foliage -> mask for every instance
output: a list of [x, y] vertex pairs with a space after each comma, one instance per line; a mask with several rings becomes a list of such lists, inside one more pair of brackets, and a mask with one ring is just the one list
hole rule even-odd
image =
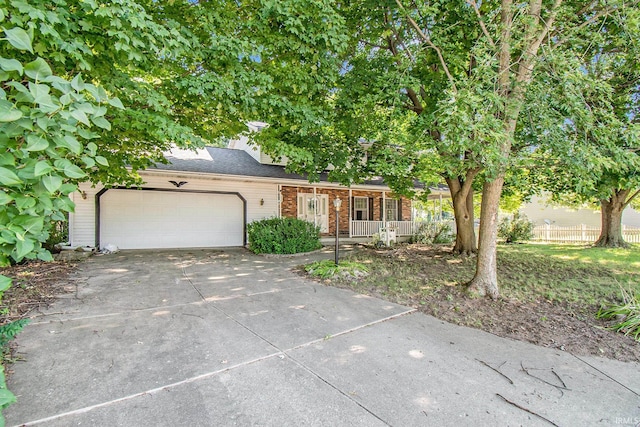
[[255, 253], [284, 254], [291, 254], [314, 251], [321, 248], [319, 227], [309, 222], [295, 218], [270, 218], [252, 222], [247, 225], [247, 229], [249, 240], [249, 249]]
[[415, 232], [410, 238], [411, 243], [432, 244], [446, 244], [451, 243], [455, 240], [455, 236], [451, 229], [451, 225], [449, 222], [439, 221], [428, 221], [420, 223], [420, 224]]
[[610, 320], [611, 319], [617, 320], [617, 323], [611, 327], [611, 329], [632, 336], [638, 341], [640, 341], [640, 292], [626, 291], [622, 288], [622, 294], [623, 304], [613, 305], [608, 308], [601, 308], [596, 315], [597, 318]]
[[26, 258], [52, 259], [42, 244], [47, 241], [51, 221], [62, 220], [74, 207], [69, 197], [81, 180], [106, 185], [133, 185], [142, 182], [136, 171], [163, 160], [163, 153], [174, 145], [187, 149], [207, 143], [215, 145], [220, 139], [247, 130], [244, 121], [268, 118], [270, 111], [286, 110], [295, 115], [308, 113], [290, 105], [275, 86], [313, 97], [327, 91], [323, 69], [339, 60], [322, 52], [326, 48], [342, 43], [329, 1], [217, 1], [213, 2], [134, 0], [32, 0], [0, 0], [0, 82], [0, 153], [0, 265]]
[[56, 253], [60, 251], [60, 245], [69, 243], [69, 227], [68, 220], [64, 221], [54, 221], [49, 230], [49, 236], [45, 243], [44, 241], [43, 247], [47, 250], [52, 253]]
[[[621, 211], [628, 205], [632, 205], [640, 192], [640, 126], [638, 120], [640, 109], [639, 87], [640, 69], [637, 58], [640, 53], [640, 11], [637, 6], [625, 9], [624, 13], [614, 14], [604, 21], [594, 40], [575, 40], [573, 48], [581, 53], [579, 57], [567, 57], [563, 65], [550, 69], [540, 88], [536, 88], [539, 103], [547, 105], [544, 127], [563, 129], [563, 135], [532, 129], [524, 134], [527, 138], [534, 142], [533, 151], [535, 166], [538, 171], [533, 182], [536, 187], [551, 192], [555, 201], [578, 206], [587, 203], [594, 206], [601, 205], [603, 220], [603, 237], [605, 242], [610, 239], [612, 244], [623, 244], [621, 236], [605, 236], [611, 230], [620, 230]], [[558, 86], [569, 68], [581, 69], [582, 73]]]
[[6, 360], [6, 355], [9, 350], [8, 345], [23, 328], [29, 323], [30, 319], [20, 319], [0, 326], [0, 350], [1, 354], [0, 367], [0, 426], [4, 426], [4, 417], [1, 412], [16, 401], [16, 397], [11, 391], [7, 389], [4, 368], [4, 364]]
[[14, 339], [17, 334], [29, 323], [30, 319], [20, 319], [0, 326], [0, 348], [4, 350], [10, 341]]
[[531, 221], [523, 214], [517, 212], [511, 217], [504, 217], [500, 222], [498, 226], [498, 237], [506, 243], [514, 243], [528, 241], [533, 238], [534, 223]]
[[362, 263], [351, 261], [340, 261], [338, 266], [333, 260], [323, 260], [311, 263], [304, 266], [305, 271], [312, 276], [324, 279], [330, 278], [338, 275], [342, 277], [353, 277], [358, 278], [364, 276], [369, 269]]
[[[531, 155], [530, 141], [520, 137], [525, 128], [562, 135], [566, 128], [544, 126], [545, 109], [564, 95], [555, 93], [536, 99], [539, 93], [528, 90], [532, 85], [542, 90], [545, 73], [554, 67], [563, 67], [566, 58], [580, 56], [574, 44], [578, 40], [597, 44], [602, 22], [613, 13], [624, 14], [634, 6], [620, 0], [590, 4], [568, 1], [551, 2], [533, 1], [528, 3], [451, 1], [447, 2], [425, 2], [356, 0], [337, 7], [349, 37], [345, 48], [332, 54], [339, 59], [340, 71], [327, 97], [309, 98], [302, 93], [296, 101], [307, 107], [312, 101], [314, 112], [292, 122], [273, 115], [273, 125], [255, 140], [273, 157], [294, 153], [289, 169], [310, 174], [312, 180], [331, 163], [330, 177], [346, 184], [356, 183], [373, 176], [381, 176], [397, 194], [412, 194], [416, 179], [429, 183], [446, 181], [457, 206], [456, 218], [470, 218], [473, 206], [466, 206], [470, 192], [484, 181], [481, 227], [487, 228], [481, 237], [477, 279], [474, 284], [477, 291], [497, 296], [498, 288], [495, 273], [495, 222], [491, 220], [498, 209], [503, 180]], [[577, 79], [581, 72], [579, 67], [565, 67], [559, 81], [549, 86], [560, 87]], [[466, 231], [474, 222], [465, 219]]]
[[2, 413], [6, 408], [16, 401], [16, 397], [12, 392], [7, 389], [6, 384], [6, 379], [5, 375], [4, 366], [0, 363], [0, 426], [5, 426], [5, 421], [4, 417]]

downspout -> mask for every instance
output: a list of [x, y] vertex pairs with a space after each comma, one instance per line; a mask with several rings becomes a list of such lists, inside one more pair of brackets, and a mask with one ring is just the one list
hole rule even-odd
[[349, 211], [348, 215], [349, 221], [348, 220], [349, 238], [353, 237], [352, 236], [352, 220], [353, 222], [352, 215], [352, 210], [353, 212], [352, 203], [353, 198], [352, 195], [352, 190], [350, 187], [348, 190], [348, 207]]
[[282, 185], [280, 184], [278, 184], [277, 189], [277, 203], [278, 205], [277, 210], [277, 214], [280, 219], [282, 216]]

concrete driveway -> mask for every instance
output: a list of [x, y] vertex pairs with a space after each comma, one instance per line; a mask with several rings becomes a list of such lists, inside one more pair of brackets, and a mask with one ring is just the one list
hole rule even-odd
[[76, 276], [77, 293], [64, 295], [49, 311], [34, 319], [18, 338], [19, 353], [25, 360], [15, 364], [10, 387], [19, 400], [6, 411], [7, 425], [180, 426], [257, 425], [261, 426], [338, 425], [384, 426], [538, 425], [585, 426], [639, 425], [640, 421], [640, 365], [569, 354], [497, 337], [472, 329], [454, 326], [398, 305], [306, 280], [291, 272], [289, 267], [323, 257], [331, 259], [331, 252], [296, 258], [264, 258], [240, 249], [149, 252], [141, 251], [95, 256], [82, 264]]

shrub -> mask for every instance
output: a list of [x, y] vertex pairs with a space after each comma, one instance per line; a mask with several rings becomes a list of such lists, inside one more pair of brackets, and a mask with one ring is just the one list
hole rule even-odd
[[499, 224], [498, 231], [498, 236], [507, 243], [513, 243], [531, 240], [533, 237], [533, 232], [534, 224], [524, 215], [520, 215], [519, 213], [515, 213], [512, 218], [507, 217], [503, 218]]
[[416, 231], [412, 236], [410, 240], [411, 243], [432, 244], [439, 244], [452, 243], [455, 239], [455, 235], [452, 230], [450, 223], [438, 221], [429, 221], [420, 224]]
[[249, 244], [249, 249], [256, 253], [287, 254], [292, 254], [304, 252], [309, 252], [321, 248], [319, 227], [309, 222], [303, 220], [292, 218], [269, 218], [262, 220], [253, 222], [247, 225]]
[[59, 245], [68, 243], [69, 237], [68, 220], [62, 221], [53, 221], [49, 230], [49, 234], [47, 240], [43, 243], [43, 247], [47, 249], [50, 253], [56, 253], [60, 252], [60, 247]]
[[640, 341], [640, 294], [635, 294], [631, 291], [627, 292], [622, 288], [623, 304], [611, 306], [607, 309], [602, 308], [596, 313], [596, 318], [608, 320], [617, 318], [618, 322], [609, 328], [617, 332], [621, 332], [627, 335], [633, 336], [638, 341]]
[[309, 275], [325, 279], [335, 276], [337, 274], [344, 276], [349, 276], [355, 278], [361, 277], [369, 271], [366, 266], [360, 263], [351, 261], [340, 261], [339, 265], [335, 265], [335, 261], [331, 260], [321, 260], [323, 261], [318, 261], [305, 265], [305, 270]]

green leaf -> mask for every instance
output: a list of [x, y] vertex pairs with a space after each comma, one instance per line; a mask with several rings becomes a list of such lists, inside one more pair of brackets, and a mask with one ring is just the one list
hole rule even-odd
[[46, 262], [50, 262], [54, 261], [54, 260], [50, 252], [46, 250], [42, 250], [38, 252], [37, 257], [38, 259]]
[[82, 159], [82, 160], [88, 168], [91, 168], [95, 166], [95, 160], [92, 158], [87, 156], [83, 156]]
[[0, 275], [0, 293], [1, 293], [7, 290], [11, 286], [12, 280], [12, 279], [3, 275]]
[[0, 165], [5, 166], [5, 165], [9, 165], [14, 166], [15, 164], [15, 157], [11, 154], [13, 153], [3, 153], [1, 154], [0, 155]]
[[22, 183], [22, 182], [16, 174], [10, 170], [2, 167], [0, 167], [0, 183], [10, 186], [12, 185], [16, 185]]
[[0, 68], [5, 71], [17, 71], [21, 76], [23, 72], [23, 67], [22, 65], [18, 60], [14, 59], [9, 59], [0, 57]]
[[95, 159], [95, 161], [99, 164], [103, 166], [109, 166], [108, 160], [105, 157], [101, 156], [96, 156]]
[[76, 155], [81, 153], [82, 149], [82, 145], [80, 143], [73, 135], [68, 134], [58, 141], [59, 145], [63, 146], [69, 149], [72, 153], [76, 154]]
[[6, 205], [15, 199], [11, 196], [5, 192], [0, 190], [0, 206], [2, 205]]
[[36, 204], [36, 200], [32, 197], [30, 197], [20, 196], [16, 198], [16, 205], [21, 211], [34, 207]]
[[124, 106], [118, 97], [113, 97], [115, 98], [110, 98], [108, 102], [110, 105], [119, 109], [124, 109]]
[[52, 171], [53, 169], [51, 165], [46, 161], [42, 160], [42, 161], [37, 162], [34, 169], [34, 176], [37, 177], [44, 175]]
[[54, 193], [61, 187], [63, 181], [62, 178], [56, 175], [48, 175], [43, 177], [42, 182], [45, 187], [49, 193], [53, 194]]
[[77, 166], [72, 164], [68, 164], [64, 169], [64, 172], [67, 177], [74, 179], [79, 179], [84, 177], [87, 175]]
[[37, 81], [45, 78], [52, 75], [52, 70], [43, 58], [38, 57], [37, 59], [25, 65], [24, 70], [26, 75], [31, 78]]
[[20, 50], [26, 50], [33, 53], [32, 42], [31, 38], [26, 31], [19, 27], [15, 27], [5, 31], [5, 33], [7, 40], [11, 45]]
[[17, 240], [15, 248], [17, 261], [22, 259], [33, 251], [35, 247], [34, 241], [28, 237], [23, 240]]
[[81, 74], [78, 74], [72, 79], [71, 84], [72, 88], [79, 92], [83, 90], [84, 90], [85, 86], [84, 82], [82, 79]]
[[90, 126], [90, 124], [89, 120], [87, 116], [83, 111], [77, 109], [72, 111], [71, 112], [71, 116], [73, 117], [80, 122], [88, 126]]
[[11, 103], [5, 100], [0, 100], [0, 122], [11, 122], [15, 121], [19, 119], [23, 116], [23, 113], [19, 110]]
[[26, 151], [41, 151], [46, 150], [49, 146], [49, 141], [46, 139], [38, 135], [31, 134], [26, 137], [27, 144]]
[[94, 117], [93, 119], [92, 117], [92, 122], [97, 126], [103, 129], [107, 130], [111, 130], [111, 125], [108, 120], [107, 120], [103, 117]]

